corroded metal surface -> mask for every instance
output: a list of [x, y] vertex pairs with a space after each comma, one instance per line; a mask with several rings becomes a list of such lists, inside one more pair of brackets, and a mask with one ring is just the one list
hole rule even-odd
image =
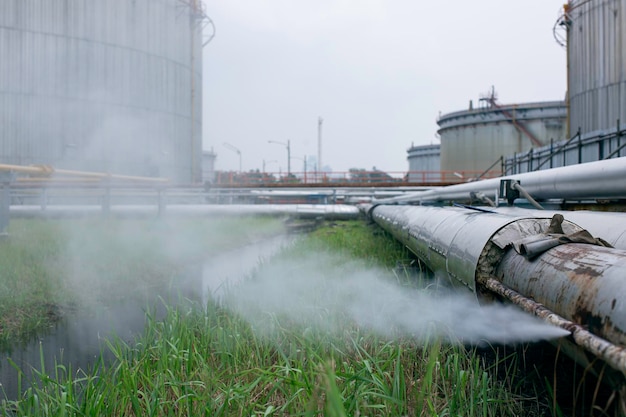
[[[533, 313], [572, 332], [573, 350], [566, 352], [579, 362], [581, 358], [591, 364], [595, 356], [620, 371], [617, 384], [623, 384], [626, 367], [626, 299], [626, 251], [587, 243], [565, 243], [538, 253], [531, 261], [514, 249], [514, 245], [528, 237], [548, 236], [548, 233], [569, 237], [585, 231], [580, 226], [566, 220], [561, 223], [558, 230], [551, 228], [551, 218], [547, 216], [541, 218], [525, 217], [520, 213], [495, 213], [452, 207], [395, 206], [371, 206], [368, 213], [375, 221], [414, 252], [430, 269], [453, 282], [460, 283], [481, 296], [493, 297], [495, 292], [523, 306]], [[490, 280], [495, 276], [501, 283]]]
[[562, 328], [569, 331], [575, 343], [603, 360], [612, 367], [626, 375], [626, 349], [625, 349], [595, 335], [579, 324], [566, 319], [548, 309], [543, 305], [532, 300], [505, 286], [497, 280], [492, 278], [487, 280], [483, 283], [485, 287], [512, 302], [520, 307], [524, 310], [542, 319], [551, 324]]
[[555, 247], [530, 262], [511, 249], [503, 258], [496, 272], [498, 278], [506, 285], [518, 292], [544, 305], [567, 319], [583, 326], [591, 332], [616, 344], [626, 345], [626, 303], [622, 296], [626, 293], [626, 252], [616, 249], [584, 244], [574, 243]]

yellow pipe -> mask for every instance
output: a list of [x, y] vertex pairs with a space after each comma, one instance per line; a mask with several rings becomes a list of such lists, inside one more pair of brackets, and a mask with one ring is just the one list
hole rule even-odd
[[27, 166], [4, 164], [0, 164], [0, 170], [42, 175], [49, 176], [53, 174], [79, 176], [103, 179], [116, 179], [134, 181], [156, 182], [161, 183], [168, 182], [168, 178], [154, 177], [147, 177], [123, 175], [98, 172], [81, 171], [60, 169], [56, 169], [48, 165], [37, 165]]
[[91, 184], [100, 182], [100, 179], [96, 178], [60, 178], [38, 177], [20, 177], [15, 179], [16, 182], [25, 183], [69, 183], [74, 184], [87, 183]]

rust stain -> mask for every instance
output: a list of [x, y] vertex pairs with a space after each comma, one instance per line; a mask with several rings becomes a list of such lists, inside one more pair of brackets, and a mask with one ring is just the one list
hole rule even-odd
[[573, 316], [573, 321], [578, 323], [586, 329], [593, 333], [598, 335], [602, 335], [603, 331], [604, 325], [602, 317], [595, 315], [588, 310], [577, 305], [575, 312]]
[[581, 278], [593, 279], [602, 276], [602, 271], [597, 270], [592, 267], [588, 265], [585, 265], [575, 268], [572, 272]]

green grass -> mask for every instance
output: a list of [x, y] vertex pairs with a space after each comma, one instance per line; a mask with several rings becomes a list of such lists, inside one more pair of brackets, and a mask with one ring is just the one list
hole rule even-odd
[[56, 226], [48, 223], [36, 221], [16, 221], [11, 223], [9, 231], [11, 235], [0, 242], [0, 341], [14, 340], [47, 326], [49, 322], [55, 320], [60, 305], [66, 304], [67, 300], [60, 289], [62, 280], [59, 258], [62, 250]]
[[[170, 307], [164, 320], [150, 319], [144, 333], [133, 344], [111, 339], [107, 346], [117, 359], [110, 363], [103, 363], [91, 370], [72, 369], [58, 364], [39, 363], [39, 380], [17, 399], [2, 401], [0, 411], [5, 414], [47, 416], [320, 416], [490, 416], [539, 415], [539, 406], [536, 400], [511, 390], [512, 374], [500, 380], [492, 376], [500, 365], [498, 358], [488, 366], [474, 351], [459, 345], [447, 345], [436, 339], [416, 340], [407, 336], [389, 338], [360, 327], [344, 315], [319, 312], [328, 326], [318, 326], [295, 319], [285, 312], [265, 315], [262, 320], [271, 325], [272, 332], [262, 332], [254, 323], [228, 305], [210, 301], [207, 306]], [[397, 264], [408, 265], [412, 259], [406, 249], [364, 222], [333, 223], [302, 239], [274, 259], [266, 261], [244, 285], [249, 285], [272, 264], [307, 256], [347, 269], [358, 265], [390, 271], [389, 279], [400, 285], [415, 286], [415, 276]], [[154, 274], [159, 273], [145, 260], [137, 261], [133, 255], [139, 254], [152, 262], [175, 263], [176, 258], [193, 259], [215, 249], [211, 243], [178, 255], [171, 261], [162, 250], [154, 252], [138, 235], [144, 233], [158, 243], [164, 227], [173, 234], [182, 233], [170, 239], [185, 239], [195, 233], [205, 236], [216, 229], [201, 230], [194, 224], [184, 233], [176, 226], [148, 224], [121, 227], [114, 222], [94, 227], [91, 234], [104, 234], [107, 250], [116, 255], [103, 261], [97, 256], [81, 260], [85, 265], [118, 261], [109, 278], [121, 282], [128, 273]], [[51, 237], [47, 249], [53, 266], [64, 249]], [[80, 246], [90, 253], [89, 236], [81, 236]], [[138, 239], [126, 245], [126, 239], [116, 240], [126, 232]], [[259, 230], [274, 231], [275, 225], [260, 223]], [[219, 225], [233, 235], [238, 226]], [[39, 232], [53, 226], [40, 223]], [[247, 224], [242, 233], [248, 233], [253, 224]]]
[[210, 305], [206, 311], [171, 309], [165, 321], [151, 321], [142, 337], [132, 347], [116, 339], [108, 345], [118, 359], [112, 365], [103, 365], [98, 374], [75, 373], [61, 366], [52, 369], [52, 378], [43, 377], [38, 387], [29, 389], [19, 400], [3, 402], [4, 411], [12, 410], [21, 415], [61, 416], [104, 415], [146, 416], [315, 415], [341, 416], [366, 415], [394, 416], [401, 415], [439, 415], [486, 416], [531, 415], [521, 399], [509, 393], [502, 384], [492, 379], [477, 358], [462, 349], [442, 345], [436, 340], [426, 346], [409, 341], [388, 341], [354, 328], [346, 329], [341, 336], [312, 332], [278, 323], [280, 343], [256, 335], [247, 323], [218, 306]]
[[187, 265], [201, 262], [210, 254], [236, 247], [260, 237], [281, 233], [284, 225], [277, 219], [243, 217], [205, 220], [133, 220], [93, 219], [46, 221], [40, 220], [12, 220], [9, 227], [9, 237], [0, 241], [0, 344], [25, 338], [34, 333], [43, 330], [68, 313], [95, 303], [107, 303], [132, 297], [141, 305], [180, 276]]
[[303, 251], [312, 250], [339, 253], [344, 256], [362, 260], [366, 266], [378, 266], [390, 268], [397, 266], [398, 262], [408, 262], [414, 258], [408, 250], [396, 240], [392, 238], [374, 224], [369, 224], [363, 221], [354, 220], [342, 222], [330, 223], [326, 227], [315, 230], [306, 241], [300, 242]]

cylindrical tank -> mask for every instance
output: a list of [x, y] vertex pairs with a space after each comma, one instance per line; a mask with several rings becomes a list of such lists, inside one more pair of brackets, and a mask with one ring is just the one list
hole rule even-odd
[[626, 56], [624, 51], [626, 18], [625, 13], [626, 0], [570, 0], [564, 21], [568, 29], [567, 45], [568, 51], [568, 87], [570, 111], [570, 131], [572, 135], [580, 128], [582, 134], [616, 128], [619, 119], [622, 126], [626, 123]]
[[410, 182], [441, 182], [440, 167], [440, 144], [429, 144], [431, 145], [411, 146], [408, 150], [408, 161], [409, 165], [408, 180]]
[[203, 183], [214, 183], [216, 178], [215, 169], [215, 163], [217, 155], [212, 149], [209, 151], [203, 151], [202, 156], [202, 179]]
[[482, 172], [495, 164], [494, 169], [499, 171], [500, 165], [496, 163], [502, 156], [508, 156], [518, 152], [527, 151], [533, 147], [549, 144], [551, 139], [560, 140], [565, 138], [566, 107], [563, 101], [544, 102], [508, 105], [492, 105], [482, 108], [472, 108], [468, 110], [445, 114], [438, 119], [439, 132], [441, 143], [441, 171], [469, 171], [469, 175]]
[[168, 177], [177, 182], [189, 182], [201, 179], [201, 144], [202, 20], [204, 15], [195, 1], [189, 0], [3, 0], [0, 4], [0, 89], [0, 162], [12, 164], [45, 164], [60, 168], [101, 171], [122, 174]]

